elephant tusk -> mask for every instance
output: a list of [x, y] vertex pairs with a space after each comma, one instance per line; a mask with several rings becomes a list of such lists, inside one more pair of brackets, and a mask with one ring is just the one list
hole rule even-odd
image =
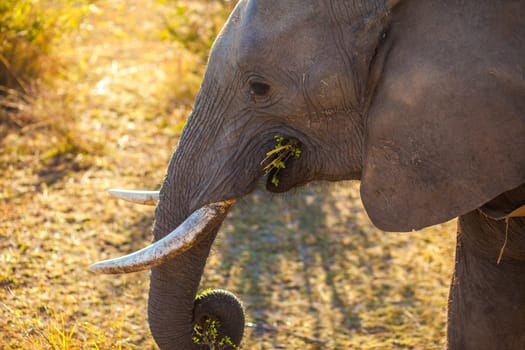
[[195, 211], [181, 224], [174, 230], [165, 237], [138, 251], [122, 257], [102, 261], [91, 265], [90, 270], [97, 273], [114, 274], [118, 274], [134, 272], [150, 269], [178, 256], [188, 250], [203, 237], [222, 222], [228, 210], [235, 203], [234, 199], [206, 205]]
[[148, 205], [153, 205], [153, 206], [157, 204], [159, 200], [160, 192], [158, 191], [139, 191], [133, 190], [113, 189], [107, 190], [112, 196], [131, 202], [139, 204]]

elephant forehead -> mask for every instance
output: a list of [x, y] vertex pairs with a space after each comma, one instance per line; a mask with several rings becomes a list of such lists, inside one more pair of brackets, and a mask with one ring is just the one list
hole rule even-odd
[[249, 1], [244, 7], [240, 9], [232, 21], [236, 23], [230, 28], [233, 32], [231, 46], [238, 54], [238, 61], [243, 62], [251, 62], [259, 60], [263, 57], [274, 56], [286, 56], [286, 52], [290, 52], [290, 57], [297, 56], [298, 51], [303, 55], [314, 51], [319, 45], [323, 36], [323, 31], [318, 24], [321, 13], [312, 2], [285, 1], [281, 2], [262, 1]]
[[299, 0], [281, 0], [277, 1], [265, 0], [249, 0], [244, 3], [244, 6], [241, 6], [236, 16], [238, 22], [242, 25], [249, 23], [253, 24], [257, 26], [261, 25], [267, 28], [268, 31], [278, 31], [283, 28], [289, 27], [295, 23], [302, 23], [309, 22], [315, 19], [319, 13], [320, 8], [317, 1]]

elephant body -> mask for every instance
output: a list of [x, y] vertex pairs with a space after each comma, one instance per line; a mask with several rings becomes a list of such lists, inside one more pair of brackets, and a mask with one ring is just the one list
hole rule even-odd
[[[374, 225], [387, 231], [410, 231], [460, 217], [456, 266], [451, 289], [448, 336], [450, 349], [525, 349], [525, 220], [521, 217], [495, 219], [487, 215], [487, 208], [506, 212], [525, 204], [525, 2], [516, 0], [240, 0], [212, 48], [205, 76], [193, 109], [169, 165], [155, 213], [154, 238], [158, 243], [197, 209], [214, 202], [233, 201], [251, 193], [265, 174], [261, 162], [274, 147], [276, 134], [300, 148], [300, 157], [287, 157], [285, 167], [269, 173], [265, 188], [272, 192], [283, 192], [313, 181], [361, 180], [361, 200]], [[208, 231], [194, 245], [152, 269], [149, 297], [149, 321], [153, 336], [162, 349], [201, 349], [193, 340], [195, 297], [210, 249], [220, 225]], [[242, 329], [228, 330], [231, 339], [241, 339]], [[229, 317], [211, 312], [207, 317], [224, 320]], [[221, 222], [227, 214], [221, 214], [216, 221]], [[199, 315], [206, 314], [199, 306]]]

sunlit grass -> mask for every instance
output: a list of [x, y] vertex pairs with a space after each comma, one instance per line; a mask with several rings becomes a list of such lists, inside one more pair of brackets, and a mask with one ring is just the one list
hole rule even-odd
[[[25, 331], [21, 339], [22, 342], [13, 348], [20, 347], [36, 350], [45, 350], [49, 349], [58, 350], [87, 349], [110, 349], [114, 350], [131, 349], [137, 349], [137, 347], [129, 343], [123, 336], [123, 320], [113, 320], [108, 329], [103, 329], [96, 325], [88, 322], [81, 323], [66, 321], [63, 315], [54, 315], [41, 317], [37, 316], [29, 317], [25, 317], [20, 312], [8, 310], [11, 321], [10, 327]], [[52, 313], [48, 310], [40, 311], [47, 314]], [[3, 345], [10, 345], [9, 341]]]

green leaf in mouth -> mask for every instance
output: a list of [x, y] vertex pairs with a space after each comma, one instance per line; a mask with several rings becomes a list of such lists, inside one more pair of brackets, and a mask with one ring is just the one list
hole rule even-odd
[[267, 174], [272, 173], [271, 183], [277, 188], [279, 185], [279, 180], [277, 176], [280, 170], [286, 168], [286, 163], [291, 157], [298, 158], [301, 156], [301, 151], [298, 140], [293, 138], [287, 138], [275, 134], [274, 139], [276, 143], [273, 148], [273, 149], [266, 153], [266, 156], [261, 163], [266, 176]]

